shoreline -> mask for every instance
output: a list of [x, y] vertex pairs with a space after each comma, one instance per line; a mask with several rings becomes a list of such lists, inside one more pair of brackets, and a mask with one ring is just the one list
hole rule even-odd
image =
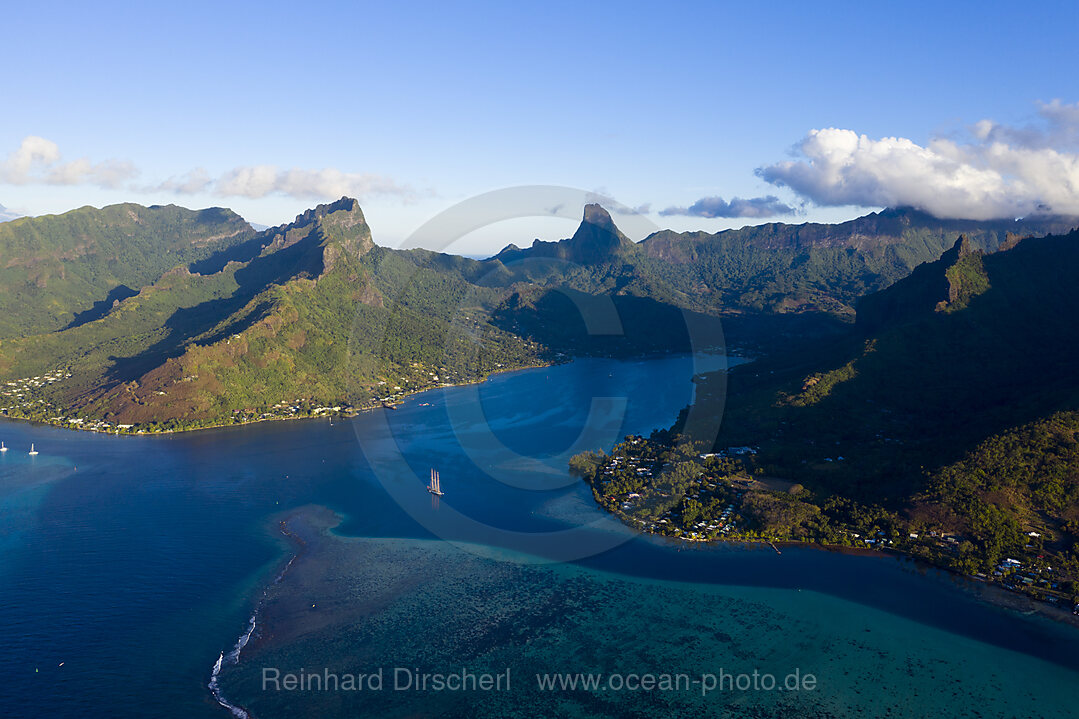
[[395, 402], [389, 403], [378, 401], [365, 406], [355, 407], [348, 412], [342, 411], [317, 415], [293, 416], [274, 416], [236, 422], [222, 422], [193, 427], [145, 430], [127, 430], [101, 429], [81, 424], [7, 415], [0, 415], [0, 419], [29, 423], [33, 425], [115, 436], [143, 436], [164, 435], [212, 430], [253, 425], [265, 422], [313, 420], [338, 417], [348, 419], [364, 413], [381, 409], [394, 409], [406, 400], [431, 391], [482, 384], [494, 377], [522, 371], [555, 367], [584, 359], [604, 359], [622, 361], [645, 361], [685, 355], [689, 356], [718, 354], [735, 359], [747, 359], [741, 364], [752, 362], [756, 357], [745, 357], [741, 354], [728, 356], [724, 348], [705, 348], [690, 352], [656, 352], [618, 356], [596, 355], [563, 355], [554, 361], [508, 367], [497, 368], [480, 377], [466, 381], [433, 385], [404, 392]]
[[[1067, 608], [1013, 591], [994, 582], [967, 575], [898, 548], [872, 548], [823, 543], [814, 541], [778, 540], [763, 538], [723, 538], [690, 540], [640, 529], [621, 513], [607, 510], [593, 498], [596, 508], [619, 518], [626, 527], [639, 534], [663, 540], [673, 546], [691, 547], [695, 545], [702, 547], [732, 545], [769, 547], [781, 555], [781, 548], [806, 548], [860, 556], [893, 557], [908, 561], [922, 569], [939, 572], [953, 580], [961, 589], [994, 606], [1022, 614], [1037, 614], [1053, 621], [1079, 627], [1079, 617]], [[267, 417], [247, 421], [216, 424], [198, 427], [144, 431], [115, 432], [64, 423], [3, 415], [0, 419], [26, 422], [33, 425], [119, 436], [142, 437], [214, 430], [255, 425], [260, 423], [341, 418], [350, 419], [363, 413], [381, 409], [397, 409], [380, 402], [351, 411], [313, 416], [293, 416]], [[483, 376], [464, 382], [442, 384], [414, 390], [401, 395], [396, 405], [432, 391], [482, 384], [495, 377], [517, 372], [555, 367], [583, 359], [605, 359], [621, 361], [640, 361], [689, 354], [664, 352], [621, 357], [565, 356], [560, 361], [531, 365], [498, 368]], [[305, 540], [286, 531], [282, 520], [282, 533], [302, 548]], [[281, 577], [296, 557], [296, 553], [282, 571]], [[697, 354], [710, 354], [707, 349]]]
[[[31, 425], [113, 436], [142, 437], [204, 431], [247, 426], [268, 422], [282, 422], [340, 418], [347, 419], [355, 417], [361, 414], [382, 409], [396, 410], [398, 405], [408, 399], [412, 399], [427, 392], [481, 384], [495, 376], [515, 372], [553, 367], [589, 357], [584, 357], [570, 357], [564, 361], [522, 366], [500, 368], [492, 371], [482, 377], [467, 381], [429, 386], [406, 392], [394, 403], [379, 402], [345, 411], [315, 415], [293, 416], [274, 416], [235, 422], [208, 424], [204, 426], [147, 430], [128, 430], [122, 431], [103, 429], [71, 423], [7, 415], [0, 415], [0, 419], [27, 423]], [[632, 359], [648, 359], [645, 357], [635, 357]]]
[[347, 412], [324, 413], [319, 415], [289, 416], [274, 416], [236, 422], [223, 422], [201, 426], [166, 429], [117, 431], [70, 423], [6, 415], [0, 415], [0, 419], [29, 423], [33, 425], [115, 436], [143, 436], [166, 435], [246, 426], [269, 422], [280, 422], [340, 418], [348, 419], [364, 413], [382, 409], [394, 410], [404, 401], [432, 391], [482, 384], [494, 377], [522, 371], [555, 367], [585, 359], [604, 359], [620, 361], [645, 361], [684, 355], [705, 354], [717, 354], [740, 360], [743, 355], [728, 355], [720, 348], [708, 348], [692, 352], [658, 352], [620, 356], [590, 355], [566, 355], [555, 361], [509, 367], [498, 368], [481, 377], [461, 382], [434, 385], [404, 392], [393, 404], [378, 401], [366, 406], [356, 407]]
[[[1023, 615], [1036, 614], [1050, 620], [1079, 628], [1079, 616], [1065, 608], [1009, 590], [999, 584], [955, 571], [899, 549], [859, 547], [818, 542], [790, 540], [772, 540], [760, 538], [688, 540], [655, 532], [645, 531], [631, 525], [622, 514], [607, 511], [622, 520], [624, 525], [641, 535], [663, 540], [672, 547], [687, 547], [710, 548], [724, 545], [769, 548], [781, 555], [780, 548], [802, 548], [848, 555], [898, 559], [907, 561], [919, 569], [939, 572], [961, 590], [992, 606]], [[595, 502], [596, 507], [605, 512], [599, 503]]]

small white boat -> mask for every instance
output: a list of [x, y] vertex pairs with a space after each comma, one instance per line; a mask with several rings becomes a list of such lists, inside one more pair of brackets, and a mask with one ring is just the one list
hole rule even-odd
[[4, 452], [8, 451], [8, 448], [6, 447], [2, 441], [0, 441], [0, 452]]
[[30, 449], [30, 450], [28, 454], [31, 456], [35, 456], [39, 454], [39, 452], [35, 450], [33, 442]]

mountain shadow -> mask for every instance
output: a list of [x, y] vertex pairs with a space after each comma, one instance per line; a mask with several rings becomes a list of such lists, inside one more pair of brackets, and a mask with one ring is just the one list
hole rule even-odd
[[736, 370], [727, 378], [710, 378], [698, 394], [707, 396], [709, 382], [727, 383], [726, 423], [715, 446], [760, 445], [760, 464], [770, 473], [794, 479], [815, 488], [869, 502], [904, 503], [936, 468], [958, 461], [986, 438], [1062, 410], [1079, 409], [1079, 379], [1073, 361], [1079, 351], [1079, 290], [1071, 275], [1079, 264], [1079, 232], [1068, 235], [1025, 239], [993, 254], [983, 254], [961, 239], [938, 260], [921, 266], [909, 277], [859, 303], [857, 324], [844, 338], [819, 345], [799, 356], [774, 357]]
[[596, 356], [626, 356], [655, 353], [685, 352], [724, 348], [721, 321], [717, 318], [693, 312], [649, 298], [626, 295], [594, 295], [563, 287], [554, 289], [534, 288], [513, 293], [492, 315], [491, 323], [496, 327], [539, 343], [556, 352]]
[[104, 299], [96, 302], [87, 310], [76, 313], [73, 319], [67, 326], [63, 327], [61, 331], [71, 329], [102, 318], [119, 302], [137, 295], [138, 291], [122, 284], [109, 291]]
[[[304, 222], [304, 232], [284, 240], [285, 234], [276, 228], [255, 238], [262, 247], [270, 247], [274, 251], [264, 252], [235, 271], [234, 278], [238, 286], [232, 294], [175, 310], [165, 322], [166, 336], [141, 352], [127, 357], [111, 357], [112, 366], [106, 374], [107, 389], [121, 382], [132, 380], [171, 359], [182, 355], [189, 343], [197, 339], [202, 344], [211, 344], [251, 327], [270, 311], [272, 304], [268, 299], [239, 317], [233, 317], [258, 295], [273, 286], [280, 286], [293, 279], [316, 279], [323, 271], [323, 234], [317, 222]], [[245, 251], [251, 251], [253, 240], [245, 245]]]

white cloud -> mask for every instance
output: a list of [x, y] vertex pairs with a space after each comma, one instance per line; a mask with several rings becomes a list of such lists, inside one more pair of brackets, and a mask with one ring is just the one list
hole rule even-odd
[[991, 120], [984, 119], [975, 124], [971, 129], [973, 136], [981, 142], [990, 143], [1001, 143], [1033, 149], [1055, 148], [1059, 149], [1079, 149], [1079, 103], [1068, 105], [1061, 103], [1059, 99], [1051, 102], [1038, 104], [1039, 123], [1016, 127], [999, 124]]
[[415, 193], [409, 188], [398, 184], [390, 178], [372, 173], [350, 173], [332, 168], [312, 170], [294, 168], [282, 170], [271, 164], [236, 168], [222, 175], [214, 184], [215, 193], [222, 196], [240, 196], [258, 199], [275, 193], [301, 199], [321, 199], [345, 196], [362, 197], [373, 195], [391, 195], [410, 196]]
[[394, 195], [410, 198], [416, 194], [412, 189], [384, 176], [371, 173], [352, 173], [330, 168], [316, 170], [300, 169], [283, 169], [270, 165], [238, 167], [213, 178], [204, 168], [197, 168], [155, 184], [136, 186], [129, 182], [140, 173], [132, 162], [117, 160], [106, 160], [95, 164], [85, 157], [64, 163], [57, 143], [38, 136], [26, 136], [17, 149], [0, 164], [0, 184], [94, 185], [110, 189], [124, 188], [136, 192], [166, 192], [183, 195], [208, 194], [224, 197], [262, 198], [271, 195], [283, 195], [295, 198], [320, 200], [333, 199], [346, 195], [361, 198], [373, 195]]
[[687, 207], [669, 207], [659, 212], [660, 216], [691, 216], [709, 218], [764, 218], [779, 215], [790, 215], [796, 212], [794, 208], [784, 203], [774, 195], [749, 198], [733, 197], [729, 202], [718, 196], [703, 197]]
[[175, 176], [151, 188], [145, 188], [149, 191], [164, 191], [179, 194], [198, 194], [208, 192], [213, 181], [205, 169], [200, 167], [190, 171], [181, 176]]
[[40, 184], [59, 185], [91, 184], [109, 188], [117, 188], [137, 174], [137, 170], [132, 163], [118, 160], [108, 160], [98, 163], [92, 163], [86, 158], [61, 163], [61, 154], [56, 143], [38, 136], [27, 136], [13, 152], [0, 165], [0, 183], [15, 185]]
[[6, 184], [25, 184], [31, 180], [31, 172], [39, 166], [47, 166], [56, 163], [60, 157], [58, 146], [53, 142], [37, 136], [27, 136], [21, 143], [19, 148], [9, 155], [5, 162], [0, 167], [0, 177]]
[[915, 206], [940, 217], [982, 219], [1023, 216], [1038, 212], [1079, 215], [1079, 154], [1065, 150], [1079, 141], [1079, 104], [1069, 106], [1056, 101], [1039, 106], [1041, 124], [1017, 128], [982, 120], [971, 128], [972, 142], [962, 143], [938, 137], [923, 146], [901, 136], [873, 139], [848, 129], [830, 128], [812, 131], [795, 148], [802, 158], [758, 168], [757, 174], [775, 185], [788, 187], [818, 205]]
[[278, 169], [271, 165], [261, 165], [257, 166], [236, 168], [222, 176], [216, 183], [216, 190], [218, 194], [229, 196], [241, 196], [253, 198], [259, 198], [264, 197], [278, 190]]
[[119, 188], [130, 179], [137, 175], [138, 171], [132, 163], [126, 161], [108, 160], [95, 164], [90, 163], [88, 159], [82, 158], [71, 162], [62, 164], [52, 167], [45, 180], [49, 184], [76, 185], [83, 184], [92, 184], [111, 189]]

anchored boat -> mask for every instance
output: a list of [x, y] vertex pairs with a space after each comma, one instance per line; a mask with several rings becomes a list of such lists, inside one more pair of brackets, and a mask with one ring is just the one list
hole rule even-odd
[[443, 496], [444, 494], [440, 488], [440, 480], [438, 471], [432, 468], [431, 471], [430, 483], [428, 486], [428, 490], [432, 495]]

